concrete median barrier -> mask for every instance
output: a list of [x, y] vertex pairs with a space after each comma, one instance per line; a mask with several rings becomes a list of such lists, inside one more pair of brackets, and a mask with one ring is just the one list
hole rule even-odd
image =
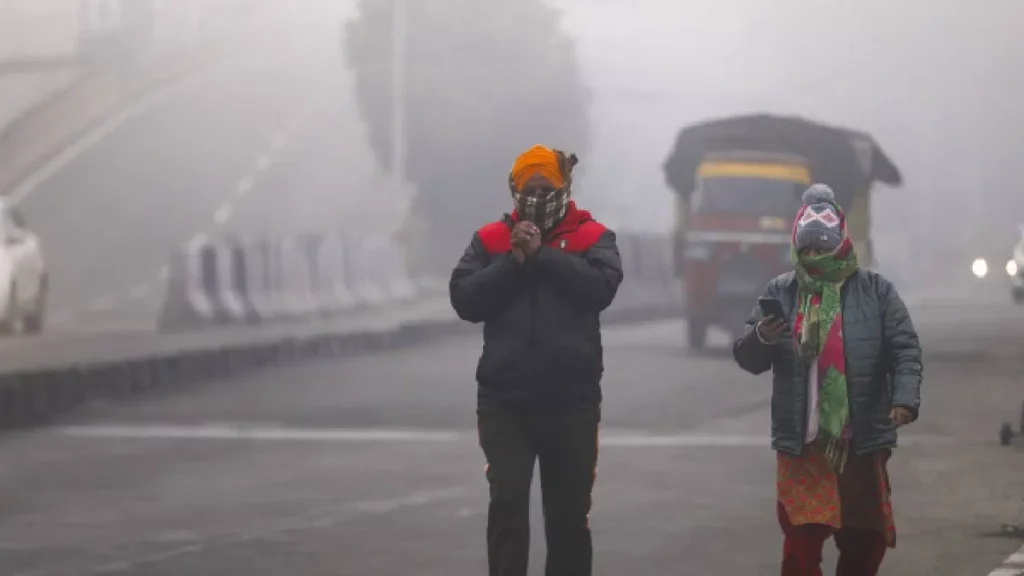
[[248, 282], [249, 276], [249, 260], [246, 256], [246, 245], [243, 240], [236, 237], [227, 239], [221, 249], [222, 253], [219, 272], [220, 276], [226, 280], [221, 292], [221, 301], [226, 303], [230, 314], [230, 319], [232, 323], [251, 324], [258, 323], [261, 318], [252, 300], [252, 290]]
[[620, 249], [622, 253], [625, 278], [618, 302], [627, 307], [657, 309], [667, 306], [673, 310], [681, 310], [684, 304], [682, 282], [674, 276], [670, 236], [655, 234], [620, 234]]
[[210, 280], [205, 277], [212, 270], [204, 264], [202, 255], [207, 246], [202, 243], [194, 243], [172, 254], [167, 265], [167, 281], [165, 297], [158, 322], [160, 326], [200, 326], [213, 324], [216, 316], [216, 308], [210, 288]]
[[342, 238], [337, 235], [328, 235], [322, 240], [316, 253], [317, 263], [316, 267], [317, 273], [315, 288], [315, 298], [320, 309], [328, 316], [353, 308], [355, 304], [355, 298], [352, 291], [352, 287], [347, 282], [349, 275], [344, 265], [346, 253], [346, 245]]
[[[400, 246], [390, 239], [350, 239], [341, 234], [317, 234], [271, 239], [198, 239], [171, 256], [159, 331], [59, 338], [45, 337], [11, 340], [0, 345], [0, 427], [13, 428], [43, 423], [64, 411], [89, 400], [229, 376], [271, 365], [410, 345], [449, 335], [478, 332], [480, 328], [458, 320], [449, 306], [445, 279], [411, 278]], [[636, 322], [681, 314], [681, 292], [673, 283], [669, 260], [660, 253], [664, 238], [623, 234], [619, 238], [627, 276], [616, 302], [601, 316], [604, 323]]]

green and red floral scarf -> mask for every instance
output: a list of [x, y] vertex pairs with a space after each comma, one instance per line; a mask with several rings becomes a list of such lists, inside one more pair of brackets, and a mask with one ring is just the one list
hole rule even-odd
[[846, 373], [840, 293], [843, 283], [858, 269], [858, 261], [852, 240], [847, 236], [845, 216], [837, 205], [837, 213], [840, 217], [843, 241], [833, 253], [814, 256], [798, 255], [795, 246], [795, 226], [793, 235], [792, 254], [798, 286], [798, 309], [794, 328], [797, 356], [818, 358], [819, 404], [819, 440], [824, 444], [827, 457], [840, 473], [845, 464], [851, 432], [849, 425], [850, 412]]

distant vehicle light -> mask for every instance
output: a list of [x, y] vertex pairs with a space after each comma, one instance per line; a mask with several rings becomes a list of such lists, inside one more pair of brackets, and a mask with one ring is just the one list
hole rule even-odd
[[972, 264], [972, 271], [975, 276], [979, 278], [983, 278], [987, 275], [988, 271], [988, 266], [986, 261], [981, 258], [977, 258]]
[[1016, 261], [1011, 259], [1006, 263], [1005, 269], [1008, 275], [1012, 277], [1017, 276], [1019, 269], [1018, 265], [1017, 265]]

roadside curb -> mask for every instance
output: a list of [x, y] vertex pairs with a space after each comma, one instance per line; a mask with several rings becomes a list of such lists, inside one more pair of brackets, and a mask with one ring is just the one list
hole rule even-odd
[[[306, 361], [343, 358], [365, 353], [406, 348], [448, 338], [479, 333], [482, 327], [459, 320], [450, 311], [400, 322], [380, 329], [366, 329], [349, 332], [314, 332], [307, 336], [291, 336], [272, 340], [176, 352], [120, 361], [107, 361], [42, 369], [0, 376], [0, 429], [14, 430], [48, 424], [61, 414], [94, 400], [116, 398], [150, 391], [203, 383], [254, 372], [258, 370]], [[667, 303], [659, 306], [613, 309], [601, 317], [604, 325], [639, 323], [680, 316], [680, 307]]]

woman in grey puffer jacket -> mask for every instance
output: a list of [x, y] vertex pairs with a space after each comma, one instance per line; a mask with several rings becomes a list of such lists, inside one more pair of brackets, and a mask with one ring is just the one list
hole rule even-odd
[[792, 247], [795, 270], [769, 282], [763, 297], [780, 300], [786, 318], [763, 317], [756, 307], [744, 334], [734, 345], [734, 358], [743, 369], [757, 375], [773, 369], [772, 444], [777, 453], [777, 513], [785, 536], [782, 576], [811, 576], [819, 573], [824, 542], [833, 535], [840, 550], [838, 574], [842, 576], [875, 576], [888, 547], [895, 547], [895, 532], [886, 464], [897, 439], [897, 428], [918, 419], [923, 362], [920, 343], [908, 311], [891, 283], [879, 274], [861, 269], [846, 230], [845, 216], [828, 187], [815, 184], [804, 195], [804, 205], [794, 222]]

